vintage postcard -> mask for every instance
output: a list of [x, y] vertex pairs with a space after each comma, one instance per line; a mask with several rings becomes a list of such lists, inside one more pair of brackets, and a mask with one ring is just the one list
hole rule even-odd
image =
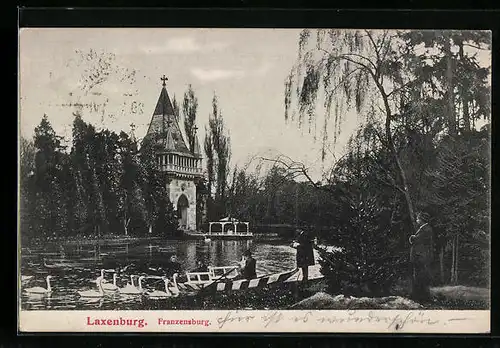
[[487, 31], [431, 30], [119, 28], [26, 28], [19, 32], [19, 147], [18, 312], [19, 332], [150, 332], [488, 333], [490, 329], [490, 211], [491, 33]]

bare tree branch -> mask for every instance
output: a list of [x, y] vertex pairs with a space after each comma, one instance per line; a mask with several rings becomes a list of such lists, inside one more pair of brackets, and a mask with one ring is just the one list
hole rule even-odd
[[380, 63], [380, 54], [379, 49], [382, 47], [378, 47], [373, 38], [371, 34], [368, 30], [365, 30], [366, 33], [369, 39], [373, 46], [373, 48], [375, 52], [377, 61], [377, 65], [375, 68], [376, 75], [378, 76], [378, 71], [379, 71], [378, 67]]
[[387, 97], [389, 97], [395, 93], [396, 93], [407, 87], [411, 86], [411, 85], [416, 83], [422, 80], [421, 79], [419, 76], [417, 79], [411, 80], [406, 83], [402, 85], [398, 88], [393, 89], [392, 91], [387, 94]]
[[482, 47], [479, 45], [474, 45], [469, 43], [465, 43], [464, 41], [463, 45], [465, 46], [469, 46], [469, 47], [481, 50], [489, 50], [489, 48], [487, 47]]
[[[289, 157], [281, 154], [278, 158], [273, 159], [269, 158], [263, 157], [260, 158], [264, 161], [274, 162], [275, 164], [279, 164], [289, 171], [294, 175], [296, 175], [295, 178], [301, 176], [305, 177], [315, 188], [321, 189], [325, 190], [325, 187], [320, 185], [311, 178], [307, 171], [306, 167], [303, 163], [294, 161]], [[281, 157], [288, 159], [291, 163], [286, 163]], [[328, 192], [332, 190], [327, 189]]]

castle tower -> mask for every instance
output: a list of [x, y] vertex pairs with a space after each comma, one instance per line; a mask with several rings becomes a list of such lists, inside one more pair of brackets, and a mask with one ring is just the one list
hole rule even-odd
[[196, 230], [197, 226], [196, 211], [197, 201], [196, 182], [203, 177], [202, 170], [202, 157], [196, 133], [196, 126], [193, 130], [195, 135], [195, 146], [190, 150], [182, 135], [181, 130], [166, 88], [167, 77], [162, 76], [162, 89], [144, 140], [148, 139], [152, 141], [156, 159], [157, 169], [165, 174], [165, 184], [169, 198], [177, 211], [179, 219], [179, 227], [184, 230]]

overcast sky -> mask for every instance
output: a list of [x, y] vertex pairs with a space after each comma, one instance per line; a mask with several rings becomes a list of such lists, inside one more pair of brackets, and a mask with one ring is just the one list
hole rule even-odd
[[[23, 30], [21, 34], [20, 56], [21, 82], [20, 88], [21, 106], [20, 127], [22, 136], [32, 137], [34, 129], [45, 112], [56, 131], [70, 140], [73, 106], [67, 105], [78, 101], [84, 104], [93, 102], [105, 106], [97, 109], [83, 108], [82, 113], [85, 120], [99, 127], [104, 127], [117, 131], [129, 131], [131, 123], [136, 124], [136, 137], [142, 137], [145, 133], [161, 89], [160, 77], [164, 74], [168, 77], [167, 88], [172, 99], [175, 95], [180, 101], [188, 85], [192, 84], [199, 101], [198, 120], [201, 144], [204, 136], [203, 129], [208, 122], [212, 97], [216, 92], [225, 122], [230, 132], [232, 144], [232, 163], [244, 164], [250, 156], [256, 153], [283, 153], [310, 164], [317, 162], [319, 145], [314, 143], [311, 136], [298, 131], [295, 125], [286, 125], [284, 119], [284, 81], [296, 57], [299, 30], [242, 29], [35, 29]], [[92, 66], [92, 62], [82, 60], [80, 52], [89, 52], [90, 48], [99, 53], [107, 52], [115, 54], [114, 66], [118, 72], [108, 76], [108, 80], [95, 87], [86, 96], [80, 77]], [[119, 78], [132, 70], [136, 71], [135, 80], [127, 79], [121, 82]], [[100, 112], [106, 108], [106, 116]], [[139, 103], [132, 106], [132, 100]]]
[[[139, 138], [144, 136], [161, 89], [160, 77], [164, 74], [168, 77], [167, 89], [172, 100], [175, 94], [179, 102], [190, 83], [193, 87], [199, 102], [197, 124], [200, 130], [199, 138], [202, 145], [204, 136], [203, 130], [208, 121], [212, 97], [216, 93], [226, 126], [230, 131], [232, 146], [232, 164], [243, 164], [254, 154], [282, 153], [319, 169], [319, 143], [314, 143], [311, 135], [298, 130], [295, 125], [286, 125], [284, 118], [284, 81], [296, 59], [299, 29], [167, 29], [66, 29], [23, 29], [20, 36], [20, 90], [21, 104], [20, 129], [23, 137], [31, 137], [43, 114], [47, 114], [56, 132], [70, 140], [74, 108], [71, 103], [94, 104], [81, 110], [84, 120], [93, 124], [98, 128], [129, 132], [131, 123], [136, 125], [135, 135]], [[95, 59], [87, 59], [84, 55], [92, 49], [97, 55], [115, 54], [109, 58], [105, 78], [89, 90], [84, 78], [95, 74]], [[336, 151], [341, 152], [346, 140], [357, 124], [354, 116], [344, 126]]]

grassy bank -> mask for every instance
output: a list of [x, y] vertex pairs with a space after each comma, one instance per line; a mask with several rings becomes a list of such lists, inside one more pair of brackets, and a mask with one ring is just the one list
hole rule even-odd
[[99, 244], [103, 245], [110, 244], [117, 244], [133, 242], [143, 240], [149, 240], [154, 241], [168, 239], [174, 239], [171, 237], [160, 237], [156, 236], [146, 237], [138, 237], [122, 235], [107, 235], [102, 237], [92, 236], [73, 236], [57, 237], [37, 238], [33, 238], [29, 240], [25, 240], [21, 242], [23, 246], [27, 246], [38, 245], [41, 243], [52, 243], [70, 245], [90, 245]]
[[[178, 298], [174, 306], [179, 309], [235, 310], [237, 309], [276, 310], [289, 308], [301, 301], [317, 294], [326, 292], [327, 287], [324, 279], [305, 286], [294, 284], [281, 284], [277, 286], [215, 294], [215, 296]], [[420, 304], [426, 309], [446, 310], [489, 309], [489, 289], [460, 286], [432, 288], [432, 302]], [[340, 310], [349, 309], [409, 309], [403, 305], [411, 301], [404, 297], [391, 296], [384, 298], [375, 298], [361, 297], [348, 301], [342, 300], [334, 301], [330, 299], [321, 303], [315, 302], [301, 309], [336, 309]], [[387, 302], [392, 302], [395, 306], [387, 308]], [[334, 297], [339, 294], [326, 294]]]
[[490, 290], [487, 288], [472, 287], [468, 286], [458, 285], [456, 286], [447, 286], [431, 288], [431, 294], [435, 302], [436, 303], [450, 309], [490, 309]]
[[[101, 237], [84, 235], [78, 236], [63, 236], [25, 239], [21, 241], [22, 246], [32, 246], [47, 243], [52, 243], [68, 245], [89, 245], [100, 244], [102, 245], [127, 243], [145, 240], [151, 241], [170, 240], [181, 240], [185, 239], [183, 235], [179, 234], [178, 236], [144, 236], [140, 237], [121, 235], [106, 235]], [[280, 242], [283, 240], [279, 237], [266, 235], [256, 235], [253, 240], [261, 242]]]

